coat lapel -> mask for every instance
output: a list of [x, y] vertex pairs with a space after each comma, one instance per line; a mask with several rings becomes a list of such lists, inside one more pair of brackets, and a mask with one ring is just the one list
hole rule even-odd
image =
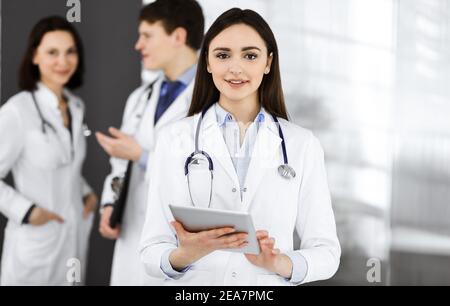
[[[248, 210], [253, 199], [261, 182], [265, 177], [266, 171], [276, 169], [282, 163], [281, 144], [281, 138], [279, 137], [277, 124], [273, 122], [271, 115], [264, 110], [265, 117], [265, 121], [261, 123], [253, 149], [250, 163], [246, 177], [245, 186], [240, 186], [246, 188], [247, 191], [243, 193], [243, 201], [242, 210]], [[239, 187], [239, 181], [227, 147], [217, 122], [215, 112], [212, 106], [204, 116], [202, 123], [202, 128], [199, 139], [199, 148], [209, 154], [213, 160], [213, 162], [218, 161], [218, 165], [214, 164], [215, 172], [220, 164], [235, 185]], [[200, 116], [199, 113], [194, 121], [196, 125]]]
[[69, 99], [68, 104], [72, 119], [72, 129], [73, 145], [77, 144], [79, 140], [79, 137], [83, 135], [82, 134], [81, 131], [84, 120], [84, 108], [81, 102], [76, 98], [69, 92], [65, 92], [65, 94], [68, 98]]
[[253, 199], [261, 182], [265, 177], [267, 170], [277, 168], [282, 163], [281, 156], [281, 139], [278, 134], [278, 127], [272, 120], [272, 116], [265, 111], [265, 121], [261, 125], [259, 129], [252, 153], [250, 164], [247, 172], [245, 184], [246, 192], [243, 193], [243, 205], [244, 209], [248, 210]]
[[149, 90], [147, 87], [138, 95], [136, 103], [133, 111], [127, 119], [127, 122], [134, 122], [129, 127], [128, 133], [132, 134], [138, 141], [142, 145], [149, 148], [152, 147], [154, 140], [154, 118], [159, 95], [162, 78], [160, 77], [153, 86], [152, 92], [149, 100], [148, 101]]
[[65, 164], [71, 161], [72, 150], [72, 146], [70, 134], [67, 128], [64, 126], [62, 117], [59, 109], [58, 108], [58, 101], [56, 97], [51, 90], [44, 85], [40, 83], [38, 85], [38, 89], [36, 92], [36, 96], [37, 102], [42, 111], [42, 115], [46, 121], [48, 121], [53, 127], [55, 131], [48, 127], [47, 128], [47, 133], [53, 134], [53, 135], [56, 139], [63, 155], [63, 160]]
[[[151, 124], [152, 129], [155, 125], [154, 124], [154, 119], [156, 111], [157, 105], [159, 99], [161, 87], [163, 81], [163, 77], [159, 75], [159, 78], [153, 86], [151, 96], [149, 101], [145, 101], [148, 97], [149, 92], [147, 91], [146, 91], [144, 96], [140, 99], [144, 99], [139, 103], [146, 103], [148, 102], [147, 108], [145, 112], [144, 119], [143, 117], [142, 122], [144, 122], [147, 124]], [[148, 127], [146, 127], [145, 131], [148, 131]]]
[[[216, 115], [213, 107], [211, 107], [206, 113], [203, 119], [202, 125], [202, 129], [201, 133], [199, 137], [199, 147], [204, 151], [210, 155], [213, 160], [217, 160], [223, 168], [233, 182], [236, 187], [239, 186], [239, 181], [235, 170], [226, 144], [217, 122]], [[201, 115], [197, 115], [196, 123], [200, 116]], [[215, 169], [216, 169], [218, 165], [214, 165]]]

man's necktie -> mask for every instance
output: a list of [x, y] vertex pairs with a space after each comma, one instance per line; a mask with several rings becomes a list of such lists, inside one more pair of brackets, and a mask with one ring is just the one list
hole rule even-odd
[[178, 81], [171, 82], [169, 81], [163, 81], [161, 86], [161, 90], [155, 114], [155, 118], [154, 122], [156, 126], [156, 124], [160, 118], [173, 102], [186, 87], [182, 82]]

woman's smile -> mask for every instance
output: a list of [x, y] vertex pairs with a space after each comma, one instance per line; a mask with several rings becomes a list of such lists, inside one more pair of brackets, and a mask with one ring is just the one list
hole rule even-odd
[[231, 88], [238, 89], [242, 88], [244, 86], [250, 82], [247, 80], [233, 79], [229, 79], [231, 80], [225, 80], [230, 86]]

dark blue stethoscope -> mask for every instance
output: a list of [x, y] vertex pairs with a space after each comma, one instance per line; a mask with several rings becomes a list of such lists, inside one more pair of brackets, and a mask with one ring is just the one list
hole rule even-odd
[[[43, 134], [47, 134], [47, 127], [51, 130], [56, 134], [57, 134], [57, 130], [56, 129], [51, 123], [47, 121], [43, 115], [34, 93], [35, 92], [31, 92], [33, 102], [40, 118], [41, 122], [41, 130]], [[83, 123], [83, 135], [86, 137], [90, 136], [92, 133], [87, 126], [86, 123]]]
[[[211, 182], [210, 187], [209, 202], [208, 207], [210, 207], [212, 195], [212, 185], [214, 166], [212, 159], [208, 153], [199, 149], [199, 139], [202, 121], [206, 113], [213, 104], [205, 108], [204, 108], [198, 121], [196, 129], [194, 143], [195, 141], [195, 151], [186, 159], [184, 169], [187, 180], [189, 192], [191, 200], [194, 205], [190, 186], [189, 167], [192, 165], [201, 165], [206, 158], [208, 163], [208, 167], [210, 174]], [[283, 163], [278, 167], [278, 171], [279, 175], [285, 179], [289, 180], [296, 177], [296, 173], [294, 169], [289, 165], [288, 160], [286, 145], [284, 135], [277, 117], [275, 115], [271, 114], [274, 121], [278, 127], [279, 136], [282, 140], [281, 142], [283, 158]]]
[[57, 133], [57, 132], [55, 128], [52, 124], [47, 121], [43, 115], [36, 98], [34, 92], [31, 92], [33, 102], [40, 118], [41, 122], [41, 130], [43, 134], [47, 134], [47, 127], [51, 129], [56, 135]]

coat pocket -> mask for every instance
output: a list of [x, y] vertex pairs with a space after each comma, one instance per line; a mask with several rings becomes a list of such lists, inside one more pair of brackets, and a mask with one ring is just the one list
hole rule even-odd
[[68, 156], [58, 138], [58, 136], [53, 131], [47, 130], [46, 134], [41, 131], [32, 131], [27, 134], [26, 138], [24, 154], [25, 159], [29, 161], [32, 165], [45, 170], [53, 170], [70, 163], [70, 156]]
[[49, 276], [52, 270], [52, 263], [55, 259], [55, 255], [58, 248], [58, 240], [59, 234], [57, 222], [50, 222], [41, 226], [24, 225], [16, 242], [16, 246], [15, 259], [14, 258], [16, 275], [20, 282], [25, 284], [42, 285], [48, 284]]

